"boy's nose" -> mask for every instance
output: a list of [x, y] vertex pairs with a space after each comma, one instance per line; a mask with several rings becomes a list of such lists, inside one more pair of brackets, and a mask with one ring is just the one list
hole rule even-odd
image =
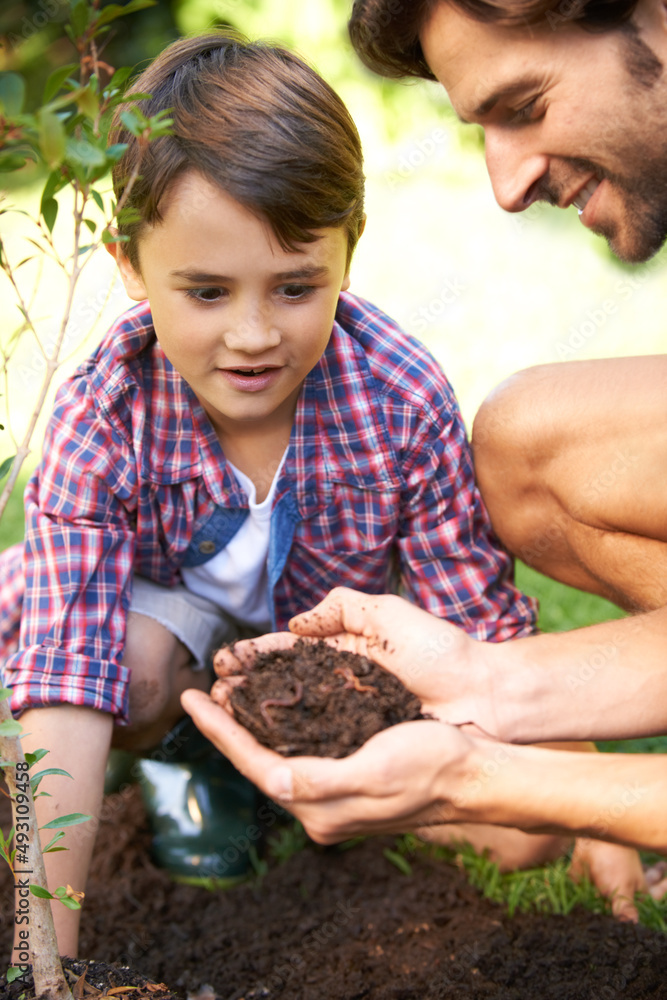
[[530, 195], [531, 188], [548, 173], [549, 159], [546, 155], [535, 152], [526, 147], [525, 139], [518, 132], [487, 127], [485, 131], [486, 135], [486, 157], [487, 167], [497, 202], [507, 212], [519, 212], [525, 210], [536, 199]]
[[279, 345], [281, 341], [281, 336], [279, 330], [273, 323], [270, 314], [259, 309], [253, 309], [246, 311], [239, 311], [234, 321], [227, 330], [225, 334], [225, 343], [228, 350], [248, 354], [257, 355]]

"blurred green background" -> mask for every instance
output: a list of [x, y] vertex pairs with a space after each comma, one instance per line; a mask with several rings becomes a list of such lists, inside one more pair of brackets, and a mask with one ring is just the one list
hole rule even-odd
[[[484, 396], [502, 379], [516, 370], [540, 363], [601, 357], [659, 353], [663, 350], [664, 253], [648, 264], [631, 269], [616, 262], [603, 242], [581, 227], [574, 209], [563, 212], [538, 204], [522, 215], [506, 215], [495, 203], [485, 168], [481, 131], [458, 123], [440, 86], [428, 83], [393, 84], [373, 76], [360, 65], [347, 40], [346, 26], [351, 0], [290, 0], [171, 0], [118, 21], [102, 57], [114, 66], [144, 65], [175, 37], [228, 23], [252, 37], [276, 38], [297, 49], [342, 94], [358, 125], [365, 148], [368, 223], [352, 267], [352, 290], [374, 301], [427, 344], [444, 367], [455, 388], [468, 426]], [[5, 3], [0, 17], [0, 69], [26, 73], [33, 107], [39, 100], [45, 78], [54, 67], [73, 61], [73, 51], [62, 30], [67, 7], [63, 0]], [[101, 251], [87, 268], [73, 309], [67, 340], [68, 359], [57, 378], [67, 374], [112, 321], [129, 303], [115, 278], [111, 259]], [[520, 565], [519, 584], [542, 599], [541, 627], [551, 630], [567, 629], [621, 614], [610, 604], [555, 584]], [[45, 364], [38, 343], [24, 336], [3, 393], [13, 434], [22, 432]], [[21, 271], [27, 288], [35, 285], [36, 304], [48, 344], [64, 291], [59, 276], [46, 265], [41, 271], [31, 265]], [[22, 215], [1, 216], [2, 235], [14, 260], [18, 260], [30, 224]], [[0, 549], [21, 535], [22, 521], [18, 491], [0, 527]], [[8, 285], [1, 285], [0, 346], [19, 321]], [[8, 193], [9, 200], [23, 209], [35, 206], [37, 183], [27, 175]], [[66, 244], [65, 211], [61, 210], [55, 237]], [[0, 436], [0, 462], [11, 450], [7, 433]]]

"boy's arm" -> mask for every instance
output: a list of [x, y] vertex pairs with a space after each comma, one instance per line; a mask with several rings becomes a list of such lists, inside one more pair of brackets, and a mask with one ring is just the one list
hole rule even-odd
[[137, 502], [136, 460], [131, 447], [98, 413], [88, 380], [82, 375], [63, 385], [47, 428], [42, 461], [25, 492], [26, 528], [23, 562], [20, 571], [22, 593], [8, 595], [8, 600], [22, 601], [20, 641], [2, 650], [4, 683], [13, 689], [12, 707], [17, 713], [38, 705], [65, 703], [83, 705], [121, 717], [126, 714], [129, 671], [121, 664], [136, 542], [133, 512]]
[[[401, 469], [405, 485], [401, 510], [401, 521], [396, 541], [403, 592], [420, 607], [465, 629], [468, 634], [478, 639], [498, 642], [533, 632], [536, 622], [536, 603], [513, 586], [513, 561], [500, 546], [495, 536], [475, 481], [470, 447], [456, 399], [444, 375], [436, 367], [423, 387], [424, 405], [410, 416], [410, 433], [405, 446], [405, 428], [401, 428]], [[406, 417], [404, 410], [387, 413], [393, 441], [399, 436], [400, 416]]]
[[[57, 845], [68, 850], [45, 854], [44, 858], [50, 892], [68, 884], [75, 890], [84, 892], [102, 803], [105, 769], [110, 746], [113, 721], [111, 715], [83, 707], [64, 704], [26, 711], [20, 719], [25, 735], [21, 740], [25, 752], [43, 748], [50, 751], [40, 767], [58, 767], [68, 772], [72, 778], [57, 775], [47, 776], [38, 789], [49, 792], [50, 796], [37, 796], [35, 803], [39, 826], [70, 813], [80, 812], [93, 817], [88, 822], [65, 829], [65, 836]], [[59, 902], [53, 902], [52, 907], [60, 954], [76, 958], [81, 910], [70, 910]], [[52, 829], [43, 831], [41, 836], [42, 846], [46, 845], [56, 831]]]

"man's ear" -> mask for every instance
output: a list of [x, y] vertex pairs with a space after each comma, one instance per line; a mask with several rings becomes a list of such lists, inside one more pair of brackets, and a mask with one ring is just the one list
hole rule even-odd
[[[144, 283], [140, 273], [136, 270], [130, 261], [124, 250], [124, 244], [121, 242], [113, 242], [104, 244], [107, 250], [115, 260], [117, 265], [126, 291], [129, 297], [137, 301], [144, 301], [148, 296]], [[114, 231], [113, 235], [117, 235]]]

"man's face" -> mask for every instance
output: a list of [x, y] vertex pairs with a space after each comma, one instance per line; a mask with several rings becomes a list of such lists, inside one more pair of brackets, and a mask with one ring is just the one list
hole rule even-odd
[[584, 225], [607, 238], [613, 251], [622, 259], [633, 262], [645, 260], [657, 252], [667, 236], [667, 81], [654, 55], [641, 44], [648, 41], [654, 53], [663, 56], [665, 35], [656, 6], [651, 6], [651, 15], [640, 23], [642, 41], [620, 31], [593, 33], [556, 21], [533, 28], [510, 28], [474, 21], [446, 2], [437, 5], [420, 35], [425, 56], [434, 74], [447, 90], [455, 110], [464, 121], [480, 123], [485, 131], [487, 164], [497, 201], [506, 211], [520, 212], [539, 199], [562, 207], [575, 206]]
[[331, 334], [340, 290], [347, 287], [347, 238], [343, 228], [319, 230], [317, 239], [293, 251], [283, 250], [267, 224], [195, 171], [181, 176], [166, 195], [162, 221], [139, 235], [139, 272], [113, 244], [128, 294], [139, 301], [148, 297], [157, 338], [166, 356], [197, 395], [222, 440], [238, 434], [262, 435], [281, 426], [290, 427], [301, 384], [320, 359]]

